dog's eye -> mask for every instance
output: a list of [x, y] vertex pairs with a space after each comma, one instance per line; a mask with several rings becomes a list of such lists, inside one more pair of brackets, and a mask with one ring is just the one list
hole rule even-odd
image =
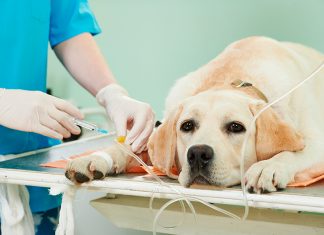
[[184, 122], [181, 124], [180, 130], [184, 132], [189, 132], [194, 130], [195, 126], [195, 122], [192, 120], [188, 120]]
[[240, 133], [245, 131], [246, 130], [245, 127], [241, 124], [237, 122], [232, 122], [228, 124], [227, 125], [227, 131], [233, 133]]

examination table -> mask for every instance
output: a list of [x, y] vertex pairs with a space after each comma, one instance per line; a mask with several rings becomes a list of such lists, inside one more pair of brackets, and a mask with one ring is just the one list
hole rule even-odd
[[[187, 207], [187, 213], [184, 215], [178, 202], [164, 210], [158, 222], [157, 231], [172, 234], [197, 234], [244, 235], [253, 234], [272, 235], [276, 234], [313, 235], [324, 234], [324, 180], [311, 186], [303, 188], [289, 188], [283, 191], [264, 195], [248, 194], [248, 200], [250, 208], [248, 219], [244, 221], [235, 220], [212, 210], [197, 202], [193, 202], [197, 213], [197, 223], [195, 224], [193, 216]], [[97, 199], [90, 202], [99, 212], [118, 227], [149, 231], [151, 231], [155, 214], [162, 205], [170, 199], [180, 197], [176, 192], [169, 187], [163, 186], [158, 183], [151, 177], [147, 175], [129, 174], [107, 177], [105, 180], [82, 184], [80, 187], [90, 190], [94, 190], [107, 193], [106, 197]], [[62, 169], [41, 167], [40, 164], [66, 158], [74, 155], [108, 146], [113, 143], [113, 136], [103, 135], [80, 140], [46, 149], [17, 155], [3, 156], [0, 165], [0, 183], [29, 185], [45, 187], [68, 184]], [[186, 195], [193, 196], [226, 209], [240, 216], [244, 213], [244, 205], [242, 193], [239, 187], [227, 188], [219, 188], [207, 186], [197, 186], [190, 188], [184, 188], [175, 181], [163, 176], [162, 179]], [[149, 200], [154, 195], [153, 206], [153, 212], [149, 207]]]

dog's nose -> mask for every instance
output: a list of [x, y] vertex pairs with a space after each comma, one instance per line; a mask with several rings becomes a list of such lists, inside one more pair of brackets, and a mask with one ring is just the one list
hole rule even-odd
[[214, 152], [212, 148], [210, 146], [206, 145], [196, 145], [190, 147], [187, 154], [187, 159], [192, 171], [194, 171], [194, 172], [202, 170], [206, 168], [212, 160], [214, 156]]

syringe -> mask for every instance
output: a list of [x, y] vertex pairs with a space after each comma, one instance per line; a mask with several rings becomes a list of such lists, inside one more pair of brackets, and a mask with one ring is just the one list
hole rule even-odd
[[94, 131], [104, 134], [108, 134], [108, 131], [104, 129], [100, 128], [95, 124], [87, 122], [82, 120], [82, 121], [78, 119], [75, 119], [74, 117], [73, 122], [74, 124], [78, 126], [82, 127], [88, 130]]

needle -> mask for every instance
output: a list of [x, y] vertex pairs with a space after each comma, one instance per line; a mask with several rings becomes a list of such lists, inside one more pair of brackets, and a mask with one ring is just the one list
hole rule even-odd
[[74, 124], [78, 126], [82, 127], [88, 130], [94, 131], [104, 134], [108, 134], [108, 131], [104, 129], [100, 128], [95, 124], [81, 120], [77, 119], [74, 118], [73, 121]]

